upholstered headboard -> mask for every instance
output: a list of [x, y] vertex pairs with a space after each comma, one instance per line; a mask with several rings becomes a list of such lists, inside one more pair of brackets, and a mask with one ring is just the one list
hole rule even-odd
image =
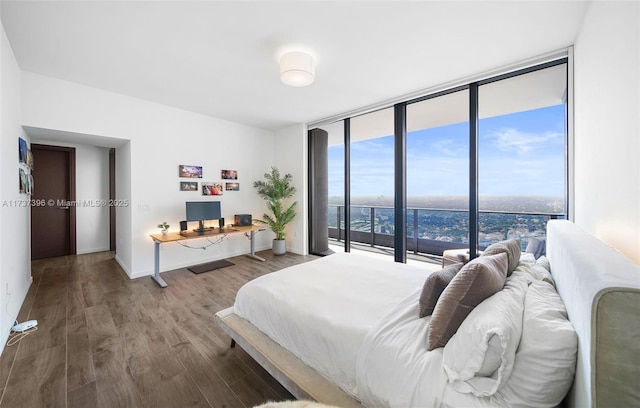
[[640, 266], [571, 222], [563, 220], [551, 220], [547, 228], [547, 254], [558, 291], [565, 304], [569, 318], [578, 334], [579, 344], [576, 377], [567, 399], [569, 407], [590, 408], [639, 406], [640, 400]]

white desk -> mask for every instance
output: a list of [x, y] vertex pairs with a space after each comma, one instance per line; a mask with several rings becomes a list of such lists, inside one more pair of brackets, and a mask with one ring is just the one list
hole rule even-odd
[[249, 226], [236, 226], [229, 228], [225, 228], [222, 232], [218, 229], [211, 230], [201, 233], [186, 230], [183, 234], [178, 232], [173, 232], [165, 234], [152, 234], [150, 236], [154, 242], [154, 275], [150, 276], [154, 280], [163, 288], [167, 286], [166, 282], [160, 277], [160, 245], [166, 243], [182, 241], [202, 238], [217, 237], [222, 237], [234, 234], [243, 233], [250, 241], [250, 252], [247, 256], [260, 261], [265, 261], [265, 259], [260, 257], [255, 254], [255, 232], [264, 230], [265, 228], [253, 225]]

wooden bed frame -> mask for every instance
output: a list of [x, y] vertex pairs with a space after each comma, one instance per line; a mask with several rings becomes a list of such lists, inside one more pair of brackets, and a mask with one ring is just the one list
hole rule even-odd
[[[547, 253], [558, 292], [564, 300], [568, 315], [578, 335], [579, 346], [575, 380], [564, 404], [571, 408], [619, 407], [640, 406], [640, 344], [637, 340], [640, 336], [640, 265], [635, 264], [615, 250], [568, 221], [555, 220], [548, 223]], [[298, 399], [308, 399], [345, 408], [352, 407], [363, 407], [360, 403], [271, 339], [246, 320], [234, 314], [232, 307], [216, 313], [216, 323], [240, 346]]]
[[216, 323], [232, 338], [232, 348], [236, 343], [241, 347], [255, 360], [263, 367], [290, 392], [298, 399], [312, 400], [329, 405], [334, 405], [343, 408], [362, 408], [362, 405], [335, 385], [271, 339], [246, 320], [233, 313], [233, 308], [229, 308], [215, 314]]

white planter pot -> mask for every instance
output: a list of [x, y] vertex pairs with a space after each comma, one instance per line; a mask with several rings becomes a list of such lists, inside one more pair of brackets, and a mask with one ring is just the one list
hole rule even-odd
[[273, 242], [272, 250], [275, 255], [283, 255], [287, 252], [286, 247], [286, 240], [280, 240], [274, 239]]

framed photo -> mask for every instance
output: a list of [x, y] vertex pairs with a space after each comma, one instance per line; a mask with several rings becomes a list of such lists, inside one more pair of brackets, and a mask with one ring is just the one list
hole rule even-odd
[[29, 169], [33, 169], [34, 164], [33, 161], [33, 154], [31, 150], [29, 149], [28, 151], [27, 149], [26, 164], [29, 168]]
[[237, 178], [237, 171], [235, 170], [221, 170], [221, 178], [224, 180], [236, 180]]
[[19, 138], [19, 162], [21, 163], [25, 163], [26, 165], [27, 161], [28, 149], [26, 140], [20, 137]]
[[223, 195], [222, 183], [210, 182], [202, 182], [202, 195]]
[[182, 182], [181, 180], [180, 185], [180, 191], [197, 191], [198, 189], [198, 182], [192, 182], [190, 181], [186, 182]]
[[29, 181], [29, 175], [21, 168], [19, 168], [19, 192], [22, 194], [27, 194], [29, 190], [29, 185], [28, 187]]
[[238, 191], [240, 190], [238, 182], [226, 182], [225, 185], [225, 190], [228, 191]]
[[202, 170], [202, 166], [184, 165], [179, 165], [179, 177], [188, 178], [202, 178], [203, 171]]

